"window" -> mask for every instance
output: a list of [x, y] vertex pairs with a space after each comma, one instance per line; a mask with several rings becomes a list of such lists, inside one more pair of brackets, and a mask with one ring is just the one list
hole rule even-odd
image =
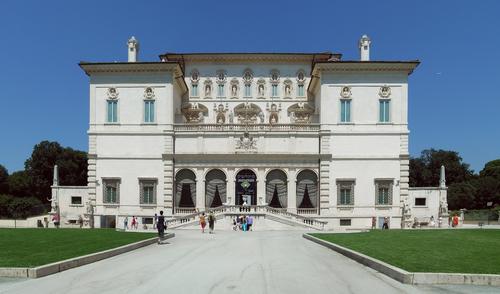
[[375, 200], [376, 205], [392, 205], [392, 180], [376, 180], [375, 184], [376, 190], [376, 202]]
[[386, 123], [386, 122], [390, 122], [390, 100], [380, 100], [380, 105], [379, 122]]
[[80, 196], [72, 196], [71, 199], [71, 204], [74, 205], [82, 205], [82, 197]]
[[245, 84], [244, 91], [245, 98], [246, 97], [251, 97], [251, 85], [249, 84]]
[[339, 180], [341, 181], [337, 181], [337, 204], [340, 205], [354, 205], [354, 187], [355, 181], [353, 180]]
[[351, 101], [347, 99], [342, 99], [341, 102], [341, 122], [350, 122], [351, 120], [350, 114], [351, 112]]
[[304, 85], [302, 84], [298, 84], [297, 91], [297, 96], [302, 97], [304, 97], [305, 96], [304, 91]]
[[116, 100], [107, 100], [107, 122], [110, 123], [116, 123], [118, 118], [117, 115], [117, 107], [118, 101]]
[[144, 103], [144, 122], [149, 123], [153, 123], [155, 120], [155, 109], [154, 105], [155, 105], [154, 100], [145, 100]]
[[140, 203], [143, 204], [155, 204], [156, 202], [156, 180], [140, 180], [139, 184], [140, 188]]
[[426, 198], [415, 198], [415, 206], [426, 206]]
[[351, 219], [340, 219], [340, 226], [351, 226]]
[[198, 90], [198, 84], [192, 84], [191, 92], [191, 96], [197, 97], [198, 95], [199, 97]]
[[273, 97], [277, 97], [278, 95], [278, 85], [276, 84], [272, 84], [272, 88], [271, 86], [272, 91], [271, 96]]
[[224, 84], [218, 84], [218, 97], [224, 97]]
[[151, 224], [152, 226], [153, 222], [153, 218], [151, 217], [143, 217], [142, 220], [142, 224]]
[[120, 180], [118, 179], [103, 179], [103, 202], [109, 204], [115, 204], [119, 203], [119, 190]]

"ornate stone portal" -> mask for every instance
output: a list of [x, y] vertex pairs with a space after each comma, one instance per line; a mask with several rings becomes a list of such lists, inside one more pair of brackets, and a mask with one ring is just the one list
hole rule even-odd
[[225, 107], [221, 102], [218, 106], [215, 102], [214, 104], [214, 110], [216, 113], [216, 123], [219, 124], [224, 124], [226, 121], [226, 113], [228, 110], [228, 106], [227, 102]]

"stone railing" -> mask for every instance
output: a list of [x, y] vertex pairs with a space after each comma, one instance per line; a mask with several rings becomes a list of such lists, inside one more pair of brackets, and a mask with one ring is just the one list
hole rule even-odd
[[196, 208], [185, 208], [175, 207], [174, 210], [175, 214], [192, 214], [197, 212]]
[[318, 208], [297, 208], [297, 214], [302, 215], [318, 215]]
[[178, 124], [174, 125], [174, 131], [196, 132], [197, 131], [211, 132], [224, 131], [289, 131], [297, 131], [316, 132], [320, 130], [319, 124], [312, 124], [251, 124], [247, 125], [243, 124]]
[[[327, 223], [328, 222], [317, 220], [312, 217], [305, 216], [289, 212], [284, 208], [274, 208], [267, 206], [260, 205], [256, 206], [225, 205], [214, 208], [206, 208], [206, 210], [184, 215], [174, 216], [174, 218], [167, 221], [168, 225], [175, 227], [182, 224], [197, 221], [201, 213], [205, 212], [205, 214], [212, 212], [217, 216], [225, 214], [234, 215], [236, 216], [242, 214], [268, 214], [283, 218], [297, 223], [301, 223], [316, 228], [322, 231]], [[308, 209], [303, 211], [312, 214], [317, 213], [317, 209]]]

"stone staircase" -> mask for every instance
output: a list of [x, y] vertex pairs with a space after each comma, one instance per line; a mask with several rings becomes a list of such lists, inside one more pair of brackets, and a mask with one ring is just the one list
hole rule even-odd
[[[288, 212], [284, 209], [278, 209], [267, 206], [231, 206], [226, 205], [211, 209], [210, 209], [218, 220], [226, 220], [230, 221], [234, 218], [243, 215], [247, 216], [252, 215], [256, 222], [263, 220], [267, 220], [289, 226], [293, 228], [307, 229], [320, 230], [324, 230], [327, 222], [318, 220], [311, 216], [305, 216]], [[206, 215], [209, 211], [198, 211], [200, 212], [178, 216], [174, 216], [174, 218], [167, 220], [169, 230], [170, 229], [176, 229], [197, 226], [199, 221], [199, 215], [204, 212]]]

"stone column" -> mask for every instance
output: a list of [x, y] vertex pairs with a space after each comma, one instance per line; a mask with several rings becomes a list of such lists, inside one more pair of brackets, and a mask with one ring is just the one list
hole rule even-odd
[[257, 203], [253, 205], [261, 205], [261, 204], [266, 202], [266, 196], [265, 198], [266, 189], [265, 185], [266, 185], [265, 173], [265, 169], [263, 168], [258, 168], [257, 173]]
[[287, 211], [293, 213], [297, 213], [297, 207], [296, 198], [297, 200], [296, 191], [296, 184], [297, 186], [296, 177], [296, 170], [294, 169], [289, 169], [287, 182]]
[[196, 171], [196, 208], [201, 211], [205, 210], [205, 205], [206, 207], [205, 200], [206, 202], [205, 195], [205, 186], [204, 169], [199, 167]]
[[235, 195], [235, 172], [234, 168], [228, 168], [227, 171], [227, 180], [226, 178], [227, 186], [227, 199], [228, 205], [234, 205], [236, 204]]

